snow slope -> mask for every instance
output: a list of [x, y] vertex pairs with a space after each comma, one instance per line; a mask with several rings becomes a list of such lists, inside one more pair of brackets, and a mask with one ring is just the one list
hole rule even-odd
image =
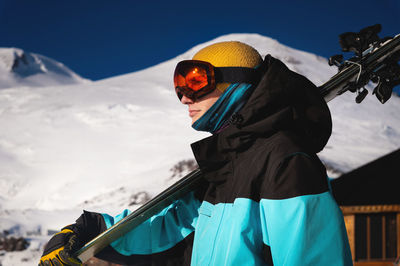
[[0, 89], [20, 86], [39, 87], [66, 84], [71, 84], [89, 82], [88, 80], [81, 77], [72, 71], [67, 67], [61, 63], [42, 55], [31, 53], [29, 53], [17, 48], [0, 48]]
[[[187, 108], [179, 103], [172, 88], [172, 75], [177, 62], [184, 59], [190, 59], [195, 52], [211, 43], [228, 40], [238, 40], [252, 45], [264, 56], [269, 53], [285, 62], [291, 69], [305, 75], [319, 86], [337, 72], [329, 66], [325, 58], [287, 47], [272, 39], [255, 34], [230, 34], [199, 45], [171, 60], [141, 71], [90, 83], [81, 83], [64, 86], [43, 86], [35, 87], [23, 85], [0, 90], [0, 212], [0, 230], [10, 230], [15, 234], [30, 235], [32, 245], [30, 251], [0, 255], [0, 261], [6, 265], [23, 265], [22, 258], [31, 251], [34, 260], [28, 260], [27, 265], [37, 261], [42, 245], [48, 238], [48, 230], [56, 230], [74, 221], [83, 209], [116, 214], [126, 208], [135, 208], [139, 205], [130, 205], [136, 194], [144, 191], [152, 196], [173, 182], [169, 169], [179, 161], [193, 157], [188, 144], [208, 135], [191, 129]], [[356, 105], [353, 94], [346, 94], [329, 102], [334, 122], [333, 134], [327, 146], [319, 155], [323, 161], [339, 172], [347, 172], [400, 147], [400, 98], [396, 96], [383, 105], [370, 95], [362, 104]]]

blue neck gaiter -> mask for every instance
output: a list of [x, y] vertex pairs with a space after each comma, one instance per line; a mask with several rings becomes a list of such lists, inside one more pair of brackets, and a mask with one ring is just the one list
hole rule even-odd
[[204, 131], [212, 133], [212, 134], [218, 131], [221, 127], [225, 125], [228, 120], [234, 113], [239, 111], [247, 101], [255, 87], [250, 84], [240, 83], [236, 83], [230, 85], [223, 93], [216, 102], [212, 105], [210, 109], [205, 113], [194, 123], [192, 125], [193, 128], [198, 131]]

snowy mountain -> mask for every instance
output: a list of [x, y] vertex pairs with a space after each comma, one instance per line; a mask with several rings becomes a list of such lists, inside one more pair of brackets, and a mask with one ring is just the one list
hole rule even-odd
[[[13, 74], [22, 76], [10, 82], [12, 87], [0, 90], [0, 213], [0, 231], [7, 230], [12, 234], [29, 236], [32, 244], [27, 252], [0, 254], [0, 265], [24, 265], [21, 259], [30, 257], [25, 265], [30, 265], [38, 260], [43, 243], [49, 238], [48, 233], [74, 221], [84, 209], [115, 214], [126, 208], [136, 209], [143, 198], [151, 197], [176, 180], [170, 171], [172, 166], [182, 160], [193, 158], [189, 144], [208, 135], [191, 130], [187, 107], [180, 104], [172, 88], [172, 76], [176, 63], [184, 59], [189, 59], [202, 47], [218, 41], [235, 40], [247, 43], [255, 47], [264, 56], [269, 53], [285, 62], [289, 68], [306, 76], [316, 84], [321, 85], [336, 73], [336, 69], [328, 66], [327, 59], [288, 47], [273, 39], [255, 34], [230, 34], [197, 46], [171, 60], [138, 72], [89, 83], [77, 78], [78, 83], [64, 86], [54, 85], [32, 87], [47, 79], [42, 75], [61, 72], [53, 71], [42, 57], [38, 57], [41, 63], [35, 59], [25, 60], [35, 66], [26, 72], [22, 69]], [[394, 96], [383, 106], [370, 94], [362, 104], [356, 105], [353, 94], [345, 94], [329, 103], [333, 119], [333, 134], [327, 146], [319, 155], [326, 164], [337, 172], [347, 172], [400, 147], [400, 97]], [[16, 57], [0, 57], [0, 71], [11, 74]], [[37, 76], [37, 83], [25, 84], [26, 78]], [[41, 68], [41, 64], [45, 66], [46, 72]], [[27, 75], [22, 73], [36, 73]], [[22, 64], [18, 63], [16, 69]]]
[[0, 89], [21, 86], [38, 87], [67, 84], [72, 84], [88, 82], [88, 80], [81, 77], [61, 63], [42, 55], [31, 53], [29, 53], [17, 48], [0, 48]]

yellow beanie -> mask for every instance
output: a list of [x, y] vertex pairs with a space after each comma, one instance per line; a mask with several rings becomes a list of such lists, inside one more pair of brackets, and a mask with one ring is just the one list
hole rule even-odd
[[[236, 41], [228, 41], [224, 42], [221, 42], [210, 45], [202, 49], [193, 56], [192, 60], [198, 60], [205, 61], [210, 63], [216, 67], [245, 67], [254, 68], [262, 63], [262, 58], [258, 51], [252, 47], [244, 43]], [[218, 83], [216, 88], [222, 92], [231, 84], [228, 83]]]

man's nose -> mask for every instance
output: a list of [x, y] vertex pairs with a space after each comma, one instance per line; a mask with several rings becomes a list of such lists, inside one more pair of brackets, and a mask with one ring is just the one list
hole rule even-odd
[[193, 104], [194, 102], [194, 101], [184, 95], [183, 95], [181, 99], [181, 103], [184, 104]]

